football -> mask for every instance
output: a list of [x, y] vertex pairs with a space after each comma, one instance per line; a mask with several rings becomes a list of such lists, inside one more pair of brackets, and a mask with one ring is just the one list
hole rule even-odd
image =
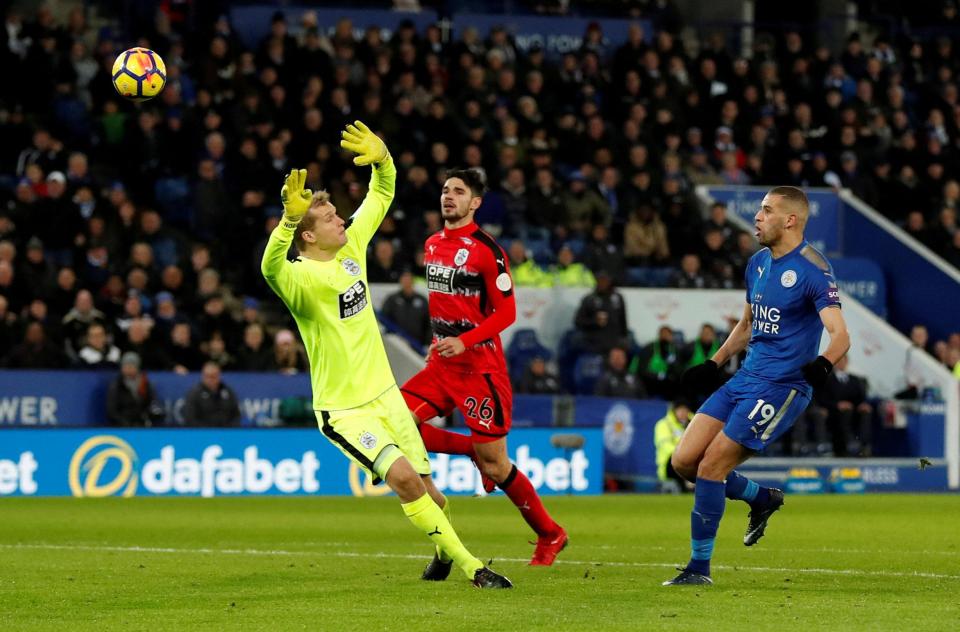
[[144, 48], [131, 48], [121, 53], [115, 60], [112, 71], [112, 79], [114, 87], [120, 95], [130, 100], [137, 102], [145, 101], [154, 97], [163, 89], [166, 79], [166, 69], [162, 58], [154, 51]]

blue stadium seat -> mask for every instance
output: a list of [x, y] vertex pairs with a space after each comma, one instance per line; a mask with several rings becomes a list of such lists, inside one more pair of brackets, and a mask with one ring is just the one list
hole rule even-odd
[[535, 329], [529, 328], [515, 330], [506, 354], [511, 380], [515, 382], [522, 377], [527, 366], [534, 357], [539, 356], [549, 361], [553, 353], [538, 340]]
[[558, 343], [557, 358], [559, 377], [563, 388], [566, 393], [573, 393], [575, 390], [574, 375], [574, 370], [576, 362], [580, 354], [584, 352], [581, 334], [575, 329], [569, 329], [563, 335]]
[[155, 185], [155, 197], [158, 209], [166, 222], [181, 228], [189, 228], [191, 224], [192, 212], [192, 196], [188, 180], [184, 178], [167, 177], [158, 179]]
[[603, 355], [592, 353], [582, 354], [577, 360], [574, 369], [574, 375], [575, 393], [579, 395], [592, 395], [594, 391], [594, 387], [596, 382], [603, 373], [605, 362]]
[[532, 256], [533, 260], [540, 266], [546, 266], [554, 263], [554, 254], [552, 250], [548, 239], [530, 239], [525, 244]]

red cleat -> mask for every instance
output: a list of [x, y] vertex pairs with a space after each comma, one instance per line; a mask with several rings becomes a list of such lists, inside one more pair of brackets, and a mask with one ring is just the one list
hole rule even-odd
[[553, 564], [558, 554], [567, 546], [569, 538], [565, 530], [561, 528], [558, 534], [547, 536], [542, 536], [538, 538], [535, 551], [529, 565], [534, 566], [549, 566]]

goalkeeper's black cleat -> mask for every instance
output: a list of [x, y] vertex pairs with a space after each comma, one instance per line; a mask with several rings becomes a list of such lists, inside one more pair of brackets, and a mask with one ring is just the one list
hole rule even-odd
[[496, 573], [487, 567], [483, 567], [475, 572], [474, 578], [472, 582], [473, 586], [480, 588], [497, 588], [501, 589], [512, 588], [513, 586], [509, 579]]
[[444, 562], [440, 560], [436, 552], [433, 558], [427, 565], [422, 574], [421, 579], [428, 581], [441, 581], [446, 580], [450, 573], [452, 566], [452, 562]]
[[694, 585], [712, 585], [713, 583], [709, 575], [705, 575], [686, 569], [677, 569], [681, 570], [680, 574], [671, 580], [665, 581], [661, 584], [664, 586]]
[[752, 507], [749, 516], [749, 524], [743, 540], [744, 546], [753, 546], [764, 534], [767, 523], [770, 517], [784, 505], [784, 493], [780, 489], [772, 488], [769, 491], [770, 497], [767, 503], [761, 507]]

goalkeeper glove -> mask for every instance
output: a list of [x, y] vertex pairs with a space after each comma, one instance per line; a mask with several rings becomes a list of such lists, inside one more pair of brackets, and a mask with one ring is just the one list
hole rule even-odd
[[354, 164], [358, 166], [379, 163], [390, 157], [385, 143], [362, 122], [358, 120], [353, 124], [348, 124], [342, 134], [341, 147], [358, 154], [353, 160]]
[[802, 366], [801, 370], [806, 381], [816, 389], [822, 387], [826, 381], [833, 368], [833, 364], [823, 356], [819, 355], [812, 361]]
[[285, 182], [280, 194], [283, 206], [284, 216], [289, 222], [298, 223], [309, 209], [313, 195], [312, 190], [303, 188], [308, 174], [305, 169], [293, 169], [285, 178]]
[[689, 395], [695, 395], [709, 390], [713, 390], [717, 387], [719, 380], [719, 367], [715, 361], [708, 360], [703, 363], [686, 369], [682, 374], [680, 380], [680, 386], [682, 391]]

